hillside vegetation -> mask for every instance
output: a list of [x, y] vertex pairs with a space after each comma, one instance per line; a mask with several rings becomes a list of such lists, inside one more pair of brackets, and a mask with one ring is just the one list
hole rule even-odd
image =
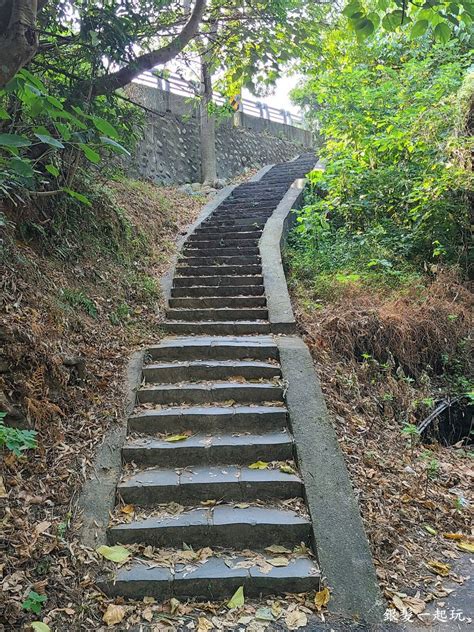
[[[408, 31], [359, 42], [343, 19], [324, 37], [319, 57], [304, 66], [305, 80], [293, 94], [325, 141], [320, 155], [326, 168], [309, 173], [310, 187], [291, 238], [287, 255], [293, 298], [300, 326], [313, 353], [361, 507], [382, 587], [394, 607], [421, 614], [430, 600], [443, 595], [443, 588], [430, 579], [430, 571], [456, 577], [455, 561], [462, 551], [442, 535], [454, 532], [467, 543], [470, 529], [471, 465], [473, 381], [469, 355], [472, 320], [472, 295], [469, 290], [470, 219], [473, 196], [472, 168], [474, 77], [470, 68], [473, 52], [461, 39], [435, 46], [429, 37], [410, 38]], [[425, 433], [418, 428], [431, 415]]]

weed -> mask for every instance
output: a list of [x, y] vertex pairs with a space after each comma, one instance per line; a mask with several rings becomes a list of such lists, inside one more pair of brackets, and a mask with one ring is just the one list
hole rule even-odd
[[109, 317], [112, 324], [117, 326], [129, 319], [130, 315], [130, 308], [126, 302], [121, 302], [110, 315]]
[[35, 449], [37, 446], [36, 431], [30, 430], [22, 430], [10, 427], [4, 425], [4, 418], [6, 417], [6, 413], [2, 412], [0, 414], [0, 447], [4, 446], [17, 456], [21, 456], [24, 451], [30, 449]]
[[65, 303], [74, 308], [79, 307], [83, 309], [90, 317], [97, 318], [97, 310], [95, 305], [93, 301], [85, 295], [82, 291], [68, 288], [61, 289], [61, 297]]
[[43, 606], [47, 599], [46, 595], [39, 594], [36, 592], [31, 590], [28, 594], [27, 598], [22, 604], [22, 608], [35, 614], [39, 614]]

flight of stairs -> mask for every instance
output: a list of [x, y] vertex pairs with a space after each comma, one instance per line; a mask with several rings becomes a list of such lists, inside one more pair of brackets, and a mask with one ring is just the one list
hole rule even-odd
[[297, 468], [276, 343], [270, 333], [258, 243], [266, 222], [294, 180], [304, 176], [315, 164], [314, 154], [305, 154], [294, 161], [274, 166], [259, 181], [240, 184], [188, 238], [177, 267], [165, 327], [169, 337], [148, 350], [142, 385], [137, 394], [137, 409], [128, 422], [128, 437], [123, 449], [124, 475], [117, 488], [117, 509], [107, 536], [110, 545], [123, 544], [135, 552], [132, 561], [104, 580], [102, 586], [109, 594], [141, 599], [146, 596], [164, 599], [169, 597], [215, 599], [231, 596], [241, 585], [247, 595], [307, 591], [319, 587], [319, 571], [310, 546], [311, 527], [304, 501], [304, 485]]

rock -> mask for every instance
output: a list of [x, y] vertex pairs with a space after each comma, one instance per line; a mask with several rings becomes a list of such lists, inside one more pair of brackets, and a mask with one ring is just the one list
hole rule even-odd
[[227, 183], [225, 179], [219, 179], [219, 178], [215, 180], [213, 184], [216, 189], [220, 189], [224, 188], [227, 184]]
[[182, 185], [177, 189], [181, 192], [185, 193], [189, 195], [193, 195], [195, 192], [190, 184], [185, 184], [183, 185]]
[[195, 182], [190, 185], [193, 191], [197, 191], [201, 190], [201, 189], [203, 185], [201, 183], [197, 182]]

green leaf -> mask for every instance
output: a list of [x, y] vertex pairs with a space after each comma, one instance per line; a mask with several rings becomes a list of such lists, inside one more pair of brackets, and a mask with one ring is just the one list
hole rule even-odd
[[385, 30], [390, 31], [394, 31], [402, 24], [403, 14], [402, 10], [395, 10], [385, 15], [382, 20], [382, 25]]
[[36, 133], [34, 135], [42, 142], [56, 148], [62, 149], [65, 147], [63, 143], [49, 135]]
[[96, 549], [97, 553], [103, 556], [104, 558], [117, 563], [122, 563], [128, 560], [131, 555], [130, 551], [126, 548], [122, 546], [110, 546], [102, 545]]
[[82, 143], [79, 145], [85, 156], [89, 161], [95, 164], [96, 164], [101, 161], [100, 160], [100, 154], [95, 151], [87, 145], [86, 145]]
[[60, 173], [60, 172], [57, 168], [57, 167], [50, 163], [50, 164], [45, 165], [45, 169], [52, 175], [55, 177], [58, 177]]
[[115, 128], [106, 120], [99, 117], [93, 116], [92, 119], [94, 125], [97, 129], [108, 137], [119, 138], [119, 135]]
[[429, 25], [429, 24], [428, 20], [424, 19], [420, 20], [419, 20], [412, 26], [410, 36], [414, 39], [423, 35], [426, 31]]
[[46, 624], [40, 621], [35, 621], [30, 624], [34, 632], [51, 632], [51, 631], [50, 627]]
[[30, 178], [34, 176], [34, 171], [29, 160], [26, 160], [19, 157], [15, 157], [10, 160], [8, 164], [9, 168], [22, 177]]
[[63, 191], [67, 193], [73, 198], [91, 207], [91, 203], [89, 199], [84, 195], [69, 188], [64, 188]]
[[442, 43], [446, 43], [450, 40], [451, 36], [451, 30], [446, 22], [442, 22], [437, 24], [434, 30], [434, 36], [436, 40]]
[[112, 139], [102, 136], [101, 135], [100, 139], [105, 145], [109, 145], [119, 153], [130, 156], [130, 152], [126, 149], [119, 143]]
[[355, 13], [361, 12], [361, 5], [359, 1], [360, 0], [351, 0], [342, 11], [343, 14], [348, 17], [353, 17]]
[[244, 590], [243, 586], [240, 586], [236, 591], [228, 603], [227, 602], [227, 607], [230, 609], [241, 607], [243, 606], [245, 602], [244, 595]]
[[4, 108], [0, 107], [0, 119], [4, 120], [8, 120], [12, 118], [11, 117], [8, 112]]
[[0, 134], [0, 145], [8, 147], [26, 147], [31, 145], [31, 141], [28, 139], [26, 137], [14, 134]]
[[369, 36], [373, 33], [374, 29], [374, 25], [372, 21], [367, 18], [362, 18], [355, 23], [354, 27], [358, 35], [365, 37]]
[[257, 469], [261, 470], [266, 469], [268, 468], [269, 464], [268, 462], [258, 461], [249, 465], [249, 469]]
[[165, 440], [167, 442], [178, 442], [183, 441], [189, 439], [189, 435], [185, 434], [177, 434], [166, 437]]

